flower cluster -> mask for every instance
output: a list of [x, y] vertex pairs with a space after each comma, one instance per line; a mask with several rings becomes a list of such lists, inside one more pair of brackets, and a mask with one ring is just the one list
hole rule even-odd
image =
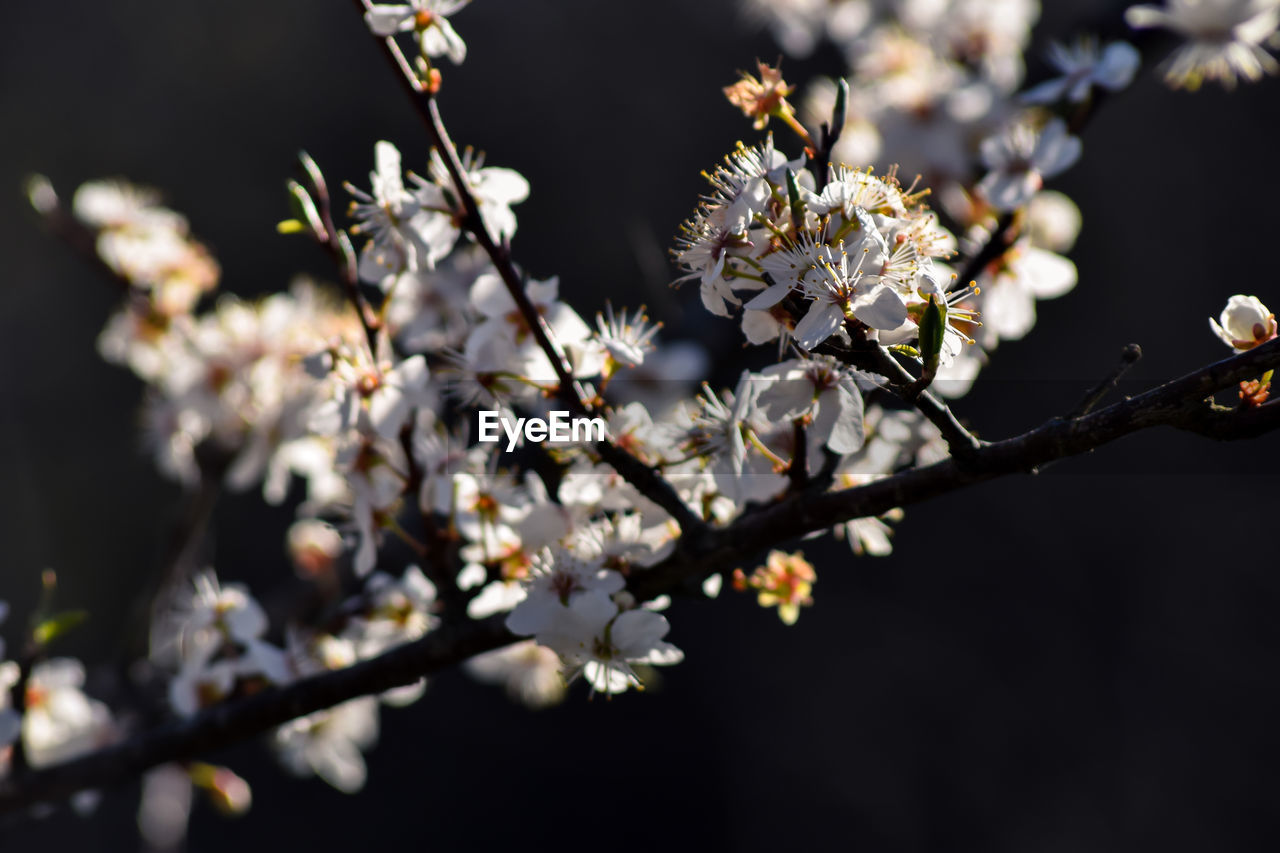
[[749, 576], [739, 568], [734, 572], [733, 587], [739, 591], [752, 590], [757, 591], [759, 604], [763, 607], [777, 607], [781, 621], [792, 626], [798, 619], [801, 607], [813, 605], [811, 593], [813, 584], [817, 581], [815, 568], [799, 554], [789, 554], [776, 550], [769, 554], [765, 565], [758, 568]]
[[[6, 659], [6, 644], [0, 638], [0, 780], [10, 773], [15, 748], [20, 748], [28, 766], [39, 768], [61, 763], [110, 743], [116, 738], [117, 732], [111, 713], [105, 704], [89, 697], [83, 690], [86, 674], [82, 662], [71, 658], [61, 657], [29, 662], [26, 673], [18, 661]], [[21, 710], [12, 706], [13, 692], [21, 685]], [[0, 625], [4, 622], [9, 610], [6, 602], [0, 600]]]
[[[935, 388], [946, 397], [963, 395], [1000, 341], [1022, 339], [1035, 324], [1035, 302], [1063, 295], [1076, 285], [1076, 267], [1060, 254], [1072, 248], [1080, 217], [1070, 199], [1043, 186], [1078, 160], [1082, 147], [1075, 127], [1103, 95], [1121, 90], [1134, 78], [1141, 60], [1135, 48], [1121, 40], [1102, 46], [1089, 37], [1050, 46], [1049, 62], [1060, 74], [1019, 92], [1023, 79], [1023, 52], [1040, 8], [1033, 0], [1007, 0], [997, 3], [948, 0], [935, 3], [770, 3], [770, 20], [784, 47], [802, 56], [821, 38], [831, 40], [850, 64], [846, 81], [818, 80], [803, 96], [799, 113], [809, 127], [835, 120], [837, 132], [824, 138], [825, 151], [806, 138], [808, 151], [857, 168], [920, 175], [933, 189], [932, 227], [919, 229], [922, 281], [898, 290], [916, 326], [929, 295], [948, 302], [948, 339], [937, 365]], [[740, 234], [706, 227], [700, 214], [688, 225], [704, 238], [682, 262], [693, 271], [705, 253], [749, 256], [761, 264], [778, 247]], [[879, 340], [910, 345], [913, 335], [905, 326], [886, 335], [882, 327], [897, 317], [898, 306], [882, 296]], [[957, 249], [971, 261], [955, 271], [941, 263]], [[818, 182], [826, 191], [849, 171], [823, 175], [819, 166]], [[807, 200], [805, 174], [793, 162], [801, 202]], [[901, 192], [909, 219], [923, 200]], [[867, 275], [846, 244], [847, 270]], [[874, 261], [877, 244], [857, 246]], [[723, 285], [716, 293], [727, 301], [732, 294]], [[834, 307], [824, 315], [829, 324], [837, 319]], [[873, 313], [864, 301], [862, 322]], [[948, 281], [953, 272], [962, 276], [953, 287]], [[821, 206], [804, 212], [823, 215]], [[776, 197], [789, 206], [785, 191]]]
[[[829, 38], [849, 63], [848, 81], [817, 83], [796, 108], [779, 68], [762, 63], [724, 93], [762, 131], [773, 119], [800, 138], [793, 158], [770, 135], [735, 149], [705, 175], [710, 187], [676, 237], [677, 282], [696, 281], [703, 308], [735, 322], [752, 351], [734, 365], [732, 389], [701, 382], [709, 359], [696, 344], [664, 342], [645, 311], [604, 304], [585, 317], [563, 300], [558, 277], [537, 277], [511, 260], [516, 214], [531, 188], [520, 174], [453, 147], [431, 100], [443, 82], [433, 58], [463, 62], [467, 46], [449, 20], [468, 0], [414, 0], [404, 5], [365, 4], [365, 19], [424, 101], [434, 147], [404, 156], [391, 141], [377, 141], [367, 188], [344, 184], [351, 200], [341, 227], [320, 168], [303, 155], [308, 184], [288, 184], [296, 214], [279, 231], [310, 236], [335, 259], [342, 291], [305, 280], [260, 301], [215, 296], [219, 268], [180, 215], [161, 206], [155, 194], [114, 180], [83, 184], [65, 210], [47, 180], [31, 184], [31, 201], [49, 219], [74, 233], [125, 292], [97, 342], [104, 358], [131, 369], [147, 386], [142, 422], [157, 468], [196, 495], [221, 483], [297, 507], [284, 547], [304, 594], [269, 615], [245, 586], [176, 564], [154, 600], [150, 664], [170, 713], [185, 719], [268, 687], [289, 686], [470, 627], [525, 640], [468, 660], [466, 670], [534, 708], [559, 702], [578, 678], [608, 696], [642, 688], [653, 667], [682, 661], [667, 615], [670, 566], [782, 503], [785, 510], [937, 461], [981, 445], [933, 394], [962, 395], [996, 346], [1032, 330], [1038, 300], [1061, 296], [1077, 284], [1069, 252], [1081, 224], [1074, 202], [1044, 186], [1082, 156], [1080, 129], [1095, 105], [1133, 80], [1140, 57], [1127, 42], [1055, 44], [1049, 59], [1060, 75], [1022, 90], [1023, 51], [1039, 9], [1034, 0], [792, 0], [754, 3], [789, 52], [802, 55]], [[116, 736], [110, 713], [83, 692], [84, 670], [75, 660], [0, 662], [0, 760], [18, 754], [36, 767], [63, 760]], [[1260, 45], [1280, 24], [1277, 0], [1173, 0], [1167, 10], [1130, 9], [1133, 26], [1168, 26], [1197, 40], [1174, 56], [1170, 78], [1182, 85], [1256, 77], [1276, 64]], [[413, 671], [393, 691], [351, 699], [277, 727], [272, 741], [283, 765], [349, 792], [365, 784], [364, 754], [379, 738], [380, 706], [416, 702], [427, 684]], [[754, 572], [698, 563], [686, 573], [714, 598], [727, 576], [790, 626], [812, 602], [817, 570], [799, 554], [774, 549]], [[248, 807], [248, 785], [223, 767], [163, 767], [149, 778], [140, 821], [160, 838], [183, 832], [194, 785], [231, 811]], [[1255, 297], [1234, 295], [1211, 329], [1236, 352], [1277, 338], [1277, 319]], [[901, 508], [820, 524], [859, 556], [890, 554]], [[1241, 385], [1242, 407], [1264, 403], [1271, 373]], [[546, 425], [569, 413], [594, 426], [558, 439]], [[504, 421], [506, 450], [486, 443], [488, 418]], [[396, 41], [412, 36], [419, 55], [408, 61]]]
[[[910, 341], [929, 297], [943, 303], [959, 303], [968, 293], [947, 293], [936, 259], [948, 257], [955, 242], [914, 194], [904, 191], [891, 176], [880, 178], [867, 171], [832, 166], [819, 191], [811, 174], [776, 151], [770, 140], [754, 148], [739, 147], [709, 177], [713, 191], [683, 227], [676, 256], [691, 278], [699, 278], [703, 302], [711, 312], [728, 317], [731, 307], [741, 306], [743, 332], [751, 343], [794, 340], [802, 349], [812, 352], [849, 323], [861, 340], [875, 340], [882, 333], [899, 343]], [[965, 337], [953, 324], [948, 327], [955, 336]], [[743, 303], [742, 292], [754, 294]], [[951, 316], [969, 316], [962, 309]], [[795, 303], [795, 315], [785, 303]]]

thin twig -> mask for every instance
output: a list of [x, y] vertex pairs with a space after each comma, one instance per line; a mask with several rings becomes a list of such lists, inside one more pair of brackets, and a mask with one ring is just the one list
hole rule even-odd
[[[16, 660], [18, 674], [9, 691], [9, 704], [12, 710], [21, 717], [26, 714], [30, 680], [33, 669], [42, 657], [42, 650], [29, 633]], [[13, 742], [10, 751], [8, 766], [9, 777], [20, 782], [30, 771], [25, 745], [25, 738], [20, 734]]]
[[1111, 373], [1088, 391], [1076, 408], [1067, 417], [1071, 419], [1077, 419], [1087, 414], [1095, 408], [1116, 386], [1125, 373], [1142, 357], [1141, 347], [1135, 343], [1130, 343], [1122, 350], [1121, 361]]
[[139, 286], [126, 275], [111, 266], [102, 258], [97, 249], [97, 233], [77, 219], [63, 204], [50, 185], [45, 183], [38, 198], [33, 196], [32, 203], [43, 222], [52, 234], [68, 246], [84, 261], [114, 284], [126, 299], [131, 308], [141, 314], [147, 314], [151, 312], [150, 293], [144, 288]]
[[336, 227], [332, 212], [332, 199], [323, 174], [310, 158], [304, 154], [301, 160], [314, 189], [316, 204], [325, 233], [322, 243], [331, 256], [339, 272], [339, 276], [347, 296], [358, 316], [366, 337], [372, 361], [376, 364], [378, 357], [378, 342], [377, 331], [380, 324], [360, 289], [358, 267], [352, 246], [345, 233]]
[[1010, 211], [1001, 214], [994, 229], [983, 244], [966, 262], [957, 279], [961, 286], [966, 286], [977, 279], [988, 265], [1001, 256], [1010, 248], [1016, 235], [1015, 223], [1016, 219], [1015, 212]]
[[[424, 85], [392, 37], [379, 39], [388, 59], [424, 123], [433, 146], [439, 151], [462, 208], [462, 225], [488, 256], [518, 308], [524, 322], [555, 371], [559, 385], [557, 395], [579, 416], [591, 415], [596, 409], [574, 376], [568, 358], [554, 340], [546, 322], [527, 295], [522, 278], [513, 261], [508, 243], [494, 240], [484, 221], [464, 166], [442, 120], [434, 93]], [[687, 536], [700, 537], [709, 529], [705, 521], [689, 509], [670, 484], [653, 468], [605, 438], [595, 446], [602, 460], [611, 466], [629, 483], [671, 516]], [[368, 8], [366, 3], [354, 0], [362, 12]]]
[[794, 445], [792, 459], [787, 472], [792, 491], [801, 491], [808, 485], [810, 480], [808, 471], [807, 452], [807, 437], [805, 425], [802, 419], [796, 419], [793, 423], [793, 441]]
[[814, 167], [813, 173], [816, 189], [820, 194], [828, 182], [830, 165], [832, 152], [840, 137], [847, 122], [847, 106], [849, 89], [847, 80], [842, 79], [837, 82], [837, 94], [830, 123], [822, 123], [817, 136], [820, 143], [813, 159]]
[[[914, 395], [914, 404], [929, 421], [939, 429], [953, 456], [962, 458], [982, 447], [982, 442], [961, 424], [949, 407], [936, 398], [931, 392], [924, 390]], [[885, 347], [876, 347], [871, 353], [878, 369], [894, 384], [905, 388], [914, 385], [914, 378], [893, 356]]]
[[328, 708], [354, 697], [377, 693], [414, 683], [423, 676], [447, 667], [474, 655], [517, 640], [502, 625], [503, 614], [483, 621], [467, 623], [464, 630], [437, 629], [419, 640], [398, 647], [378, 657], [341, 670], [321, 674], [284, 687], [269, 688], [244, 699], [219, 704], [189, 719], [178, 721], [66, 763], [33, 772], [20, 784], [11, 777], [0, 783], [0, 813], [11, 812], [41, 802], [57, 800], [89, 788], [99, 788], [131, 778], [158, 764], [203, 755], [261, 734], [292, 719]]
[[199, 569], [200, 547], [205, 543], [209, 526], [223, 489], [224, 477], [234, 457], [208, 441], [196, 446], [195, 453], [199, 474], [197, 486], [185, 495], [182, 507], [170, 523], [167, 542], [162, 555], [139, 590], [139, 594], [132, 607], [130, 630], [121, 645], [119, 664], [123, 673], [139, 656], [146, 657], [150, 638], [149, 629], [171, 605], [174, 592]]
[[[983, 446], [983, 442], [961, 424], [949, 407], [927, 390], [917, 393], [910, 401], [940, 432], [952, 455], [962, 460], [966, 459]], [[915, 378], [893, 356], [886, 348], [872, 344], [849, 350], [845, 350], [834, 347], [823, 348], [823, 352], [831, 355], [851, 366], [871, 370], [885, 377], [906, 400], [905, 391], [915, 383]]]

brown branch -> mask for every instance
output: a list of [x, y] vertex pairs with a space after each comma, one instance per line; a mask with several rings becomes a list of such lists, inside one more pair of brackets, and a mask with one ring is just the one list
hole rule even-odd
[[220, 704], [197, 715], [65, 763], [29, 773], [21, 785], [10, 779], [0, 782], [0, 813], [10, 812], [42, 802], [60, 799], [85, 789], [103, 787], [129, 779], [161, 763], [207, 754], [266, 732], [285, 722], [341, 703], [354, 697], [379, 693], [416, 682], [421, 677], [453, 665], [469, 657], [517, 640], [503, 627], [501, 615], [469, 624], [461, 631], [444, 628], [432, 632], [421, 639], [345, 669], [324, 673], [284, 687], [271, 688], [237, 701]]
[[1139, 345], [1132, 343], [1126, 346], [1122, 351], [1120, 364], [1106, 377], [1088, 391], [1078, 406], [1069, 414], [1067, 418], [1078, 418], [1089, 413], [1113, 390], [1123, 376], [1142, 356], [1142, 351]]
[[794, 444], [792, 458], [787, 473], [793, 491], [801, 491], [809, 484], [809, 478], [807, 452], [807, 434], [803, 419], [796, 419], [793, 423], [792, 435]]
[[965, 461], [953, 457], [923, 468], [915, 468], [863, 485], [838, 491], [795, 495], [744, 515], [728, 527], [713, 532], [703, 552], [678, 555], [632, 578], [629, 588], [639, 601], [677, 591], [714, 573], [731, 568], [749, 556], [781, 542], [857, 518], [870, 517], [1004, 475], [1033, 471], [1045, 463], [1085, 453], [1139, 430], [1164, 425], [1222, 440], [1247, 439], [1280, 429], [1280, 400], [1252, 409], [1235, 410], [1217, 406], [1207, 399], [1214, 393], [1280, 365], [1280, 343], [1280, 338], [1080, 418], [1056, 418], [1020, 436], [979, 446]]
[[819, 143], [813, 159], [815, 167], [813, 171], [816, 189], [820, 194], [828, 182], [832, 152], [843, 132], [847, 119], [847, 105], [849, 89], [847, 80], [841, 78], [837, 83], [837, 94], [830, 123], [822, 123], [817, 134]]
[[65, 206], [50, 184], [41, 177], [32, 178], [31, 202], [43, 223], [55, 237], [71, 248], [82, 260], [117, 287], [126, 300], [130, 308], [143, 315], [150, 313], [150, 293], [121, 272], [108, 264], [97, 250], [98, 232], [78, 220]]
[[[920, 390], [911, 400], [919, 411], [940, 431], [953, 457], [964, 460], [982, 447], [983, 443], [961, 424], [949, 407], [927, 390]], [[885, 376], [894, 386], [898, 387], [908, 400], [912, 397], [906, 392], [916, 384], [916, 380], [893, 356], [886, 348], [877, 346], [869, 352], [874, 370]]]
[[887, 349], [871, 342], [854, 344], [854, 349], [844, 349], [834, 346], [823, 347], [821, 351], [848, 365], [877, 373], [886, 378], [898, 395], [912, 403], [940, 432], [952, 456], [965, 461], [984, 444], [961, 423], [948, 406], [927, 390], [908, 393], [917, 380], [893, 356]]
[[[631, 576], [629, 589], [640, 601], [677, 591], [714, 573], [729, 570], [771, 546], [851, 519], [873, 516], [1002, 476], [1031, 471], [1048, 462], [1085, 453], [1132, 433], [1163, 424], [1221, 440], [1246, 439], [1280, 429], [1280, 400], [1250, 409], [1226, 409], [1206, 400], [1214, 393], [1280, 365], [1279, 338], [1086, 416], [1054, 419], [1020, 436], [982, 445], [965, 464], [954, 458], [852, 488], [829, 492], [805, 491], [744, 515], [728, 527], [712, 531], [654, 568]], [[212, 708], [191, 719], [175, 723], [61, 765], [31, 772], [22, 781], [0, 781], [0, 814], [69, 795], [76, 791], [118, 783], [161, 763], [204, 754], [264, 733], [287, 721], [363, 695], [374, 694], [409, 683], [477, 654], [516, 641], [503, 625], [504, 613], [480, 621], [440, 628], [421, 639], [344, 670], [327, 673]]]

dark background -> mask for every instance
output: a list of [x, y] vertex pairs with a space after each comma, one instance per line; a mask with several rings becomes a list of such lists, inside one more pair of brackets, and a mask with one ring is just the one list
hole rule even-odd
[[[1280, 810], [1275, 543], [1276, 438], [1229, 446], [1164, 431], [1140, 434], [1032, 477], [1009, 478], [908, 509], [891, 559], [853, 559], [842, 546], [806, 545], [820, 571], [815, 603], [791, 629], [743, 595], [674, 606], [671, 637], [688, 655], [649, 693], [587, 703], [581, 688], [554, 710], [531, 714], [455, 672], [439, 676], [419, 705], [383, 713], [383, 744], [369, 755], [370, 785], [354, 798], [284, 774], [256, 744], [218, 755], [254, 784], [251, 814], [230, 822], [197, 805], [189, 850], [341, 850], [395, 844], [444, 850], [518, 843], [539, 848], [858, 849], [876, 851], [1274, 850]], [[12, 643], [34, 600], [41, 567], [58, 569], [64, 606], [90, 608], [92, 623], [65, 641], [62, 651], [101, 663], [125, 631], [132, 594], [157, 561], [180, 495], [137, 450], [138, 381], [97, 358], [93, 342], [115, 300], [113, 291], [40, 229], [21, 201], [22, 178], [40, 170], [66, 195], [84, 179], [118, 174], [160, 188], [219, 256], [227, 291], [253, 295], [284, 287], [296, 270], [330, 274], [318, 249], [275, 234], [296, 150], [306, 147], [331, 178], [365, 185], [376, 139], [395, 140], [411, 168], [425, 162], [424, 133], [348, 2], [103, 3], [11, 4], [0, 39], [1, 399], [0, 593], [15, 609], [3, 633]], [[585, 316], [613, 301], [648, 306], [673, 335], [697, 336], [722, 353], [725, 381], [737, 372], [735, 330], [699, 307], [695, 290], [669, 291], [665, 251], [703, 186], [699, 174], [752, 132], [718, 92], [756, 58], [778, 55], [769, 37], [737, 23], [730, 2], [611, 4], [581, 0], [478, 1], [455, 19], [472, 52], [466, 65], [447, 72], [442, 106], [455, 138], [531, 179], [514, 250], [534, 275], [560, 274], [563, 293]], [[1072, 407], [1131, 340], [1145, 347], [1132, 388], [1167, 379], [1228, 354], [1206, 325], [1236, 291], [1280, 303], [1273, 258], [1277, 82], [1190, 95], [1166, 90], [1148, 70], [1088, 128], [1083, 161], [1055, 183], [1083, 208], [1078, 289], [1041, 307], [1039, 328], [1026, 342], [1006, 343], [958, 411], [986, 438], [1011, 435]], [[223, 503], [216, 518], [216, 567], [265, 590], [288, 573], [281, 547], [289, 509], [265, 510], [251, 494]], [[3, 849], [135, 850], [136, 786], [109, 792], [97, 815], [0, 826]], [[1109, 5], [1053, 3], [1045, 13], [1032, 56]], [[787, 64], [789, 79], [840, 68], [823, 58]]]

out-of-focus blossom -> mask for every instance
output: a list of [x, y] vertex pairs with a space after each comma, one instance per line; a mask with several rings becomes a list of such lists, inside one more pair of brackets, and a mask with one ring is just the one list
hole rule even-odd
[[983, 162], [990, 171], [977, 186], [990, 203], [999, 210], [1010, 211], [1029, 203], [1046, 179], [1067, 170], [1079, 158], [1082, 147], [1080, 139], [1069, 134], [1065, 122], [1055, 117], [1038, 130], [1026, 122], [1015, 123], [1004, 132], [983, 141], [981, 151]]
[[423, 55], [429, 57], [446, 56], [455, 64], [461, 64], [466, 58], [466, 44], [447, 19], [466, 6], [471, 0], [410, 0], [409, 5], [373, 5], [365, 14], [366, 23], [374, 34], [380, 36], [390, 36], [400, 32], [413, 32], [417, 38]]
[[1216, 80], [1229, 89], [1234, 88], [1238, 77], [1251, 82], [1280, 70], [1280, 64], [1261, 46], [1280, 28], [1280, 3], [1275, 0], [1169, 0], [1164, 7], [1145, 5], [1130, 7], [1124, 17], [1133, 28], [1162, 27], [1183, 36], [1188, 41], [1174, 52], [1164, 65], [1166, 80], [1174, 87], [1195, 90], [1206, 80]]
[[1026, 103], [1051, 104], [1063, 99], [1071, 103], [1080, 103], [1087, 99], [1094, 86], [1110, 91], [1119, 91], [1130, 84], [1141, 62], [1141, 56], [1133, 46], [1123, 41], [1112, 42], [1100, 51], [1095, 40], [1082, 39], [1070, 47], [1056, 42], [1051, 45], [1048, 59], [1063, 76], [1046, 81], [1024, 92], [1020, 97]]

